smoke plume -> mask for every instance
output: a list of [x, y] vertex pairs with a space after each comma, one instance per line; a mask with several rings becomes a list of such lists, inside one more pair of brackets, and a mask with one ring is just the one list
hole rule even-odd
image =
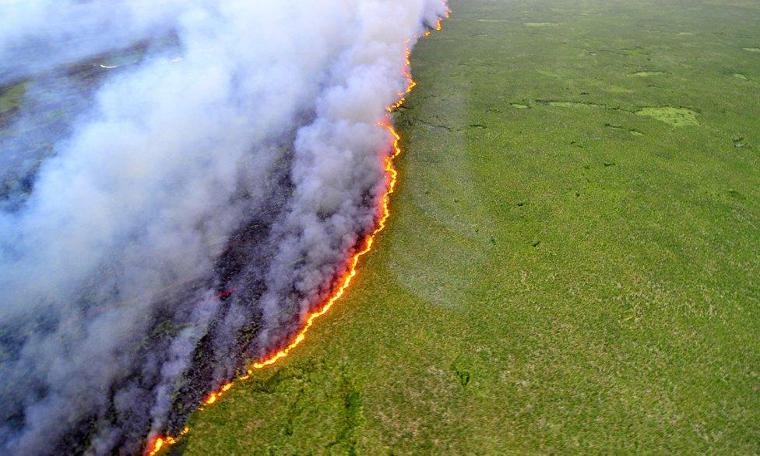
[[360, 239], [374, 227], [378, 199], [387, 185], [382, 162], [392, 138], [379, 124], [405, 88], [405, 51], [446, 12], [443, 0], [10, 0], [0, 3], [0, 96], [22, 92], [21, 101], [0, 111], [0, 453], [13, 455], [78, 454], [140, 454], [149, 434], [176, 433], [204, 395], [241, 371], [247, 363], [286, 343], [310, 309], [326, 297]]

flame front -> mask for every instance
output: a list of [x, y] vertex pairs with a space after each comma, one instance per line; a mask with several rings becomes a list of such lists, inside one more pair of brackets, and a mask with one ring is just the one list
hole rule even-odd
[[[360, 246], [349, 259], [346, 272], [335, 281], [336, 285], [332, 293], [323, 304], [308, 314], [302, 327], [289, 343], [284, 347], [251, 364], [248, 368], [245, 375], [238, 377], [238, 380], [247, 380], [254, 371], [274, 364], [289, 355], [291, 351], [304, 341], [309, 330], [316, 320], [328, 312], [335, 303], [345, 294], [357, 272], [359, 260], [372, 249], [376, 237], [385, 227], [390, 214], [390, 197], [394, 192], [398, 177], [398, 172], [394, 165], [394, 160], [401, 152], [400, 142], [401, 138], [392, 125], [391, 118], [387, 116], [378, 125], [387, 131], [392, 139], [391, 149], [389, 154], [384, 157], [384, 167], [386, 179], [386, 190], [381, 196], [377, 211], [377, 221], [374, 230], [362, 240]], [[404, 104], [407, 96], [414, 89], [416, 85], [411, 72], [411, 48], [407, 47], [405, 57], [404, 74], [407, 84], [406, 90], [398, 94], [398, 100], [387, 108], [387, 113], [392, 113]], [[177, 437], [165, 436], [157, 436], [148, 441], [144, 455], [154, 456], [164, 449], [177, 443], [190, 429], [186, 426]], [[209, 393], [202, 402], [201, 408], [215, 403], [228, 391], [233, 387], [234, 383], [231, 381], [224, 384], [216, 391]], [[434, 27], [435, 31], [441, 31], [443, 19], [439, 19]], [[432, 31], [426, 31], [423, 36], [428, 37]]]
[[169, 436], [163, 437], [159, 436], [151, 440], [147, 446], [145, 453], [146, 455], [153, 456], [160, 452], [162, 448], [171, 446], [175, 444], [185, 435], [189, 432], [189, 427], [185, 426], [178, 436], [174, 437]]
[[390, 196], [394, 191], [397, 179], [398, 173], [394, 166], [393, 161], [400, 153], [400, 138], [388, 119], [379, 125], [386, 129], [393, 138], [392, 149], [391, 153], [385, 157], [384, 162], [387, 183], [385, 192], [382, 196], [378, 210], [379, 214], [377, 224], [372, 233], [365, 237], [362, 247], [350, 258], [347, 271], [338, 281], [335, 290], [325, 303], [309, 314], [302, 328], [286, 347], [252, 364], [245, 378], [252, 373], [254, 369], [260, 369], [273, 364], [285, 357], [304, 340], [308, 331], [316, 319], [327, 313], [334, 304], [338, 300], [344, 295], [356, 274], [358, 263], [361, 257], [371, 250], [376, 235], [384, 229], [390, 213], [389, 207]]
[[[345, 293], [357, 273], [358, 264], [361, 257], [371, 250], [376, 237], [385, 227], [390, 214], [390, 196], [394, 192], [398, 177], [398, 172], [394, 165], [394, 159], [401, 153], [400, 136], [393, 127], [388, 117], [379, 125], [389, 133], [392, 139], [392, 150], [384, 159], [384, 166], [386, 178], [386, 191], [382, 194], [379, 205], [377, 223], [373, 231], [365, 237], [360, 248], [349, 259], [347, 271], [336, 281], [337, 285], [334, 291], [324, 303], [309, 314], [300, 330], [285, 347], [252, 364], [247, 370], [246, 374], [237, 379], [241, 380], [247, 380], [255, 370], [261, 369], [276, 363], [289, 355], [291, 351], [304, 341], [308, 332], [315, 320], [327, 313], [330, 309]], [[186, 426], [177, 437], [165, 436], [159, 436], [150, 440], [144, 453], [149, 456], [157, 455], [162, 449], [174, 445], [190, 430]], [[221, 397], [233, 387], [234, 383], [230, 381], [224, 384], [217, 390], [208, 394], [202, 402], [202, 407], [216, 403]]]

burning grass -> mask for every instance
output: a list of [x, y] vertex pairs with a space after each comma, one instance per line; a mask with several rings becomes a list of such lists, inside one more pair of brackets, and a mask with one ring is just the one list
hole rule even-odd
[[[393, 203], [394, 215], [343, 301], [309, 333], [309, 342], [282, 363], [256, 373], [192, 420], [184, 454], [401, 453], [405, 454], [584, 453], [623, 452], [757, 454], [760, 413], [758, 265], [760, 105], [747, 93], [747, 82], [726, 73], [725, 68], [739, 68], [752, 80], [760, 71], [760, 62], [739, 43], [759, 39], [760, 7], [749, 2], [742, 9], [718, 2], [696, 1], [686, 10], [676, 1], [616, 4], [600, 1], [542, 0], [527, 9], [503, 2], [457, 1], [445, 30], [419, 46], [412, 61], [419, 85], [397, 117], [403, 139], [398, 192]], [[678, 129], [657, 116], [636, 115], [646, 107], [688, 106], [699, 113], [699, 125]], [[638, 68], [659, 68], [669, 77], [630, 77]], [[523, 23], [563, 23], [540, 34]], [[698, 30], [683, 47], [684, 32]]]

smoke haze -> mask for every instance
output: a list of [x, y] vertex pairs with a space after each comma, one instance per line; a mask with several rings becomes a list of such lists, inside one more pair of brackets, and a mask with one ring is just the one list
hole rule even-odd
[[405, 88], [404, 67], [407, 48], [446, 11], [443, 0], [162, 0], [11, 0], [0, 3], [0, 95], [21, 83], [25, 94], [19, 108], [0, 114], [0, 395], [0, 452], [7, 454], [140, 454], [149, 434], [179, 431], [187, 415], [208, 391], [236, 375], [245, 364], [286, 342], [309, 309], [323, 300], [352, 250], [375, 223], [377, 200], [387, 186], [382, 162], [392, 138], [379, 124]]

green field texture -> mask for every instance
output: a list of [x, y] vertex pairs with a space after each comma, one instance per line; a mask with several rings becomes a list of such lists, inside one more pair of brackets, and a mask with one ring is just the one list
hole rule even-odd
[[597, 453], [760, 454], [760, 6], [756, 0], [558, 0], [516, 1], [452, 0], [453, 14], [442, 31], [421, 42], [411, 59], [418, 87], [395, 117], [403, 138], [399, 188], [392, 201], [392, 216], [375, 249], [365, 257], [350, 292], [309, 333], [307, 341], [286, 360], [236, 385], [222, 401], [192, 416], [189, 436], [173, 452], [188, 455], [314, 454], [534, 454]]

